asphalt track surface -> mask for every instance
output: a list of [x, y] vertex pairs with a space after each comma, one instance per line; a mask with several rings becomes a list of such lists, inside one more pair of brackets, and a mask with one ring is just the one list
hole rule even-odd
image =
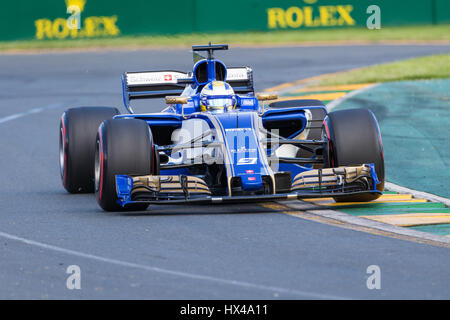
[[[68, 195], [61, 186], [58, 163], [58, 123], [63, 110], [68, 107], [83, 105], [106, 105], [121, 106], [120, 74], [124, 71], [159, 69], [190, 70], [191, 58], [188, 50], [143, 50], [130, 52], [55, 53], [39, 55], [0, 55], [0, 163], [1, 173], [0, 196], [0, 299], [154, 299], [383, 299], [450, 299], [450, 251], [445, 248], [356, 231], [294, 217], [255, 205], [174, 206], [152, 207], [145, 213], [106, 213], [100, 210], [92, 195]], [[235, 48], [218, 56], [229, 66], [251, 65], [254, 69], [256, 86], [259, 90], [285, 82], [336, 71], [416, 56], [450, 52], [450, 46], [396, 46], [377, 45], [343, 47]], [[81, 269], [81, 290], [68, 290], [66, 286], [66, 267], [77, 264]], [[379, 265], [381, 272], [381, 290], [368, 290], [366, 268], [371, 265]], [[161, 101], [153, 101], [146, 106], [140, 104], [139, 111], [158, 112], [163, 106]]]

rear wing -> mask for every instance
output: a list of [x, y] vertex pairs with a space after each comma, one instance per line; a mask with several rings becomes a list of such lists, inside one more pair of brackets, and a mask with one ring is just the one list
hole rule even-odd
[[157, 98], [164, 97], [168, 95], [180, 95], [186, 86], [182, 83], [178, 83], [178, 78], [188, 78], [189, 74], [177, 71], [172, 71], [168, 70], [166, 71], [156, 71], [134, 72], [127, 72], [123, 74], [122, 78], [124, 94], [128, 100], [136, 99]]
[[235, 93], [239, 94], [243, 94], [254, 93], [253, 76], [253, 70], [249, 67], [232, 67], [227, 69], [227, 76], [225, 81], [231, 85]]
[[[137, 99], [162, 98], [168, 96], [174, 96], [181, 95], [187, 84], [197, 83], [195, 77], [190, 73], [186, 73], [178, 71], [168, 70], [164, 71], [125, 72], [122, 76], [123, 98], [125, 107], [130, 111], [130, 100]], [[248, 67], [227, 68], [227, 76], [225, 81], [229, 83], [237, 94], [253, 93], [253, 80], [252, 69]]]

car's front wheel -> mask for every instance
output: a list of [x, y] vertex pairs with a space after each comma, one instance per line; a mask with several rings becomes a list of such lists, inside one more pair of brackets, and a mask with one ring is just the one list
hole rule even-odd
[[[370, 163], [374, 164], [377, 177], [380, 182], [376, 185], [377, 190], [384, 191], [385, 174], [384, 155], [381, 134], [378, 123], [373, 113], [367, 109], [349, 109], [330, 112], [324, 120], [323, 131], [324, 139], [328, 141], [328, 147], [325, 151], [325, 161], [327, 167], [353, 166]], [[371, 194], [334, 197], [337, 202], [358, 202], [371, 201], [376, 199], [381, 195], [374, 193]]]
[[158, 163], [155, 156], [155, 149], [150, 128], [146, 121], [134, 119], [115, 119], [104, 121], [98, 129], [96, 143], [95, 166], [95, 191], [97, 200], [100, 206], [106, 211], [137, 210], [145, 210], [148, 206], [145, 204], [130, 204], [123, 208], [118, 202], [116, 191], [115, 174], [134, 175], [144, 175], [157, 174], [158, 170]]

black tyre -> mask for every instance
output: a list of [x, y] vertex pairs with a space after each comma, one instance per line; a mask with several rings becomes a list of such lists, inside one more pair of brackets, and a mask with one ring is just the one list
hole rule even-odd
[[150, 128], [146, 122], [142, 120], [130, 119], [116, 119], [114, 120], [106, 120], [99, 126], [97, 137], [97, 146], [95, 156], [95, 191], [97, 200], [100, 206], [106, 211], [139, 210], [144, 210], [149, 206], [144, 204], [132, 204], [128, 205], [124, 208], [117, 203], [117, 198], [115, 180], [115, 174], [140, 175], [158, 174], [159, 170], [158, 163], [155, 158], [155, 149]]
[[[329, 113], [324, 122], [323, 136], [328, 140], [328, 147], [325, 151], [325, 162], [328, 167], [333, 167], [359, 165], [366, 163], [373, 163], [375, 166], [375, 171], [380, 182], [377, 186], [377, 190], [384, 191], [385, 174], [384, 157], [381, 134], [378, 123], [374, 115], [370, 110], [364, 109], [349, 109]], [[363, 202], [377, 199], [381, 195], [375, 194], [368, 194], [366, 195], [342, 196], [334, 198], [338, 202]]]
[[94, 168], [95, 140], [98, 128], [102, 121], [107, 119], [111, 119], [120, 112], [116, 108], [108, 107], [80, 107], [68, 109], [64, 112], [61, 118], [60, 124], [59, 145], [59, 160], [61, 177], [64, 188], [71, 193], [87, 193], [94, 192]]

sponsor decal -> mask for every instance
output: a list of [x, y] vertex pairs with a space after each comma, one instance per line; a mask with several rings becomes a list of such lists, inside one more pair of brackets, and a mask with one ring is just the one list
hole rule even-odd
[[[317, 5], [313, 6], [307, 5], [301, 6], [292, 6], [288, 8], [273, 7], [267, 9], [268, 29], [295, 29], [304, 27], [308, 28], [315, 27], [348, 26], [353, 26], [357, 24], [352, 16], [354, 6], [349, 4], [342, 4], [340, 5]], [[304, 0], [305, 4], [312, 4], [318, 1]]]
[[237, 165], [246, 165], [255, 164], [257, 162], [257, 158], [242, 158], [238, 161]]
[[255, 104], [255, 103], [254, 99], [249, 99], [241, 98], [241, 106], [254, 106]]
[[170, 82], [175, 83], [178, 78], [187, 77], [187, 74], [176, 72], [170, 72], [172, 73], [164, 72], [139, 72], [135, 73], [127, 73], [127, 81], [128, 85], [136, 85], [153, 84], [157, 84], [166, 82]]
[[118, 36], [120, 34], [120, 30], [116, 24], [118, 19], [117, 15], [111, 16], [89, 16], [83, 19], [82, 20], [81, 15], [84, 10], [86, 4], [86, 0], [65, 0], [67, 9], [66, 13], [71, 15], [67, 18], [63, 18], [63, 17], [52, 20], [45, 18], [35, 20], [35, 26], [36, 30], [35, 34], [35, 38], [40, 40], [49, 39], [76, 39], [81, 38], [104, 37]]
[[231, 68], [227, 69], [227, 74], [226, 81], [241, 80], [248, 80], [248, 72], [247, 68]]

